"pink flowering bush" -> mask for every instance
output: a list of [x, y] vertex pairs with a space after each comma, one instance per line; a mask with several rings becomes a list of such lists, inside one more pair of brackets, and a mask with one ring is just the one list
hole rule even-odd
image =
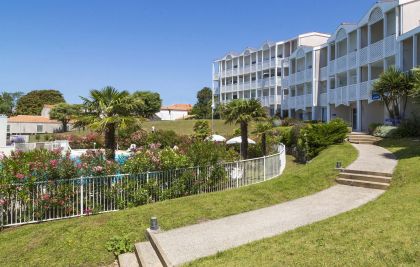
[[53, 136], [53, 140], [68, 140], [71, 148], [76, 149], [93, 149], [94, 147], [94, 143], [97, 143], [96, 144], [95, 148], [99, 148], [103, 147], [103, 138], [100, 134], [96, 133], [86, 133], [88, 134], [82, 136], [74, 134], [54, 134]]

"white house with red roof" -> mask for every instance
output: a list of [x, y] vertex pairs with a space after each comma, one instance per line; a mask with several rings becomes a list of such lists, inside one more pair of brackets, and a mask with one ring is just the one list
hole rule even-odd
[[192, 109], [192, 105], [190, 104], [172, 104], [174, 105], [160, 107], [162, 108], [161, 109], [156, 115], [158, 117], [162, 120], [174, 120], [185, 119], [188, 117], [189, 113]]
[[[14, 135], [19, 135], [23, 136], [28, 135], [46, 133], [53, 133], [58, 131], [61, 129], [62, 125], [60, 121], [50, 119], [49, 114], [54, 105], [44, 105], [40, 116], [32, 115], [20, 115], [9, 117], [7, 121], [7, 133], [9, 136]], [[71, 123], [68, 128], [71, 129]]]

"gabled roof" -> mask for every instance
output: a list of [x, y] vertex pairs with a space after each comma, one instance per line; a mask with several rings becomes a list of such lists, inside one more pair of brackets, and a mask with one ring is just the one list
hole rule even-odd
[[192, 105], [190, 104], [172, 104], [174, 105], [166, 106], [161, 107], [161, 110], [169, 110], [186, 111], [191, 111], [192, 109]]

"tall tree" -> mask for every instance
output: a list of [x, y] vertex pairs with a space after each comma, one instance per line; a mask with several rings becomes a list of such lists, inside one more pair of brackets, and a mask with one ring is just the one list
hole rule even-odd
[[48, 104], [52, 105], [66, 102], [61, 92], [56, 90], [34, 90], [19, 98], [17, 102], [16, 111], [17, 114], [28, 115], [40, 115], [44, 105]]
[[399, 121], [405, 117], [405, 112], [407, 104], [408, 97], [412, 90], [412, 74], [403, 72], [393, 67], [391, 67], [381, 74], [378, 80], [373, 84], [373, 88], [380, 96], [385, 105], [394, 125]]
[[159, 93], [147, 91], [138, 91], [133, 94], [133, 98], [136, 98], [141, 101], [144, 102], [144, 105], [140, 105], [138, 110], [137, 113], [143, 117], [148, 118], [152, 117], [155, 113], [159, 112], [162, 104], [162, 100]]
[[199, 119], [207, 119], [211, 118], [212, 110], [211, 111], [212, 107], [211, 108], [212, 102], [212, 90], [206, 86], [197, 93], [197, 103], [193, 106], [192, 113], [194, 115]]
[[62, 124], [62, 131], [67, 133], [68, 129], [68, 123], [73, 119], [80, 114], [81, 109], [81, 105], [75, 105], [64, 103], [59, 103], [52, 108], [50, 112], [50, 118], [56, 120], [60, 121]]
[[128, 126], [140, 122], [140, 118], [136, 116], [144, 103], [137, 98], [133, 98], [127, 91], [117, 91], [114, 87], [108, 86], [100, 90], [91, 90], [89, 98], [81, 97], [83, 101], [83, 108], [85, 111], [82, 115], [78, 117], [78, 125], [86, 125], [103, 133], [105, 138], [105, 144], [106, 158], [110, 160], [115, 160], [116, 140], [116, 133], [117, 129], [124, 129]]
[[4, 114], [8, 116], [12, 116], [15, 111], [16, 106], [17, 102], [19, 99], [23, 94], [22, 92], [16, 92], [12, 93], [6, 92], [2, 92], [0, 96], [0, 114]]
[[237, 99], [230, 102], [223, 107], [223, 112], [226, 123], [232, 123], [240, 125], [241, 137], [241, 152], [243, 160], [248, 158], [248, 126], [251, 121], [256, 121], [261, 120], [267, 118], [267, 112], [262, 106], [259, 100], [253, 99], [247, 100], [241, 99]]

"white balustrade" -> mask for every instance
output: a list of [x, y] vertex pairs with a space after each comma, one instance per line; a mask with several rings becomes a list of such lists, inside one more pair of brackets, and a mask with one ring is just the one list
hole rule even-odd
[[368, 93], [369, 81], [365, 81], [365, 82], [360, 83], [359, 88], [359, 100], [364, 100], [368, 99], [369, 94]]
[[348, 69], [352, 69], [356, 67], [357, 65], [357, 53], [358, 52], [354, 51], [350, 53], [349, 53], [347, 58], [348, 62]]
[[390, 36], [389, 36], [385, 38], [385, 55], [386, 57], [394, 55], [396, 53], [395, 48], [396, 50], [395, 44], [396, 46], [396, 38], [395, 34]]
[[305, 82], [305, 71], [300, 71], [296, 73], [295, 76], [295, 84], [300, 84]]
[[313, 70], [311, 69], [307, 69], [305, 74], [305, 78], [306, 82], [308, 82], [312, 81], [313, 77]]
[[319, 102], [320, 106], [326, 106], [328, 105], [327, 101], [328, 103], [327, 98], [327, 93], [321, 93], [320, 96], [320, 100]]
[[336, 70], [335, 70], [338, 74], [338, 72], [342, 72], [346, 70], [347, 68], [347, 56], [343, 56], [337, 59], [336, 60]]
[[358, 100], [357, 97], [358, 93], [357, 95], [358, 85], [356, 84], [351, 84], [350, 86], [349, 84], [347, 91], [348, 89], [348, 101], [353, 101]]
[[320, 80], [327, 80], [328, 77], [327, 72], [327, 67], [322, 67], [320, 70]]
[[362, 48], [359, 52], [359, 63], [360, 65], [364, 65], [368, 63], [368, 47], [366, 47]]
[[305, 94], [305, 99], [306, 105], [305, 103], [306, 107], [312, 107], [313, 105], [313, 96], [312, 94], [308, 94], [306, 96]]
[[330, 89], [329, 92], [329, 103], [334, 104], [335, 104], [335, 98], [336, 100], [335, 94], [336, 96], [336, 90], [334, 89]]
[[329, 69], [329, 73], [330, 75], [335, 73], [335, 60], [331, 60], [328, 65]]
[[373, 62], [382, 59], [384, 56], [384, 40], [382, 40], [370, 45], [369, 52], [369, 58], [370, 62]]

